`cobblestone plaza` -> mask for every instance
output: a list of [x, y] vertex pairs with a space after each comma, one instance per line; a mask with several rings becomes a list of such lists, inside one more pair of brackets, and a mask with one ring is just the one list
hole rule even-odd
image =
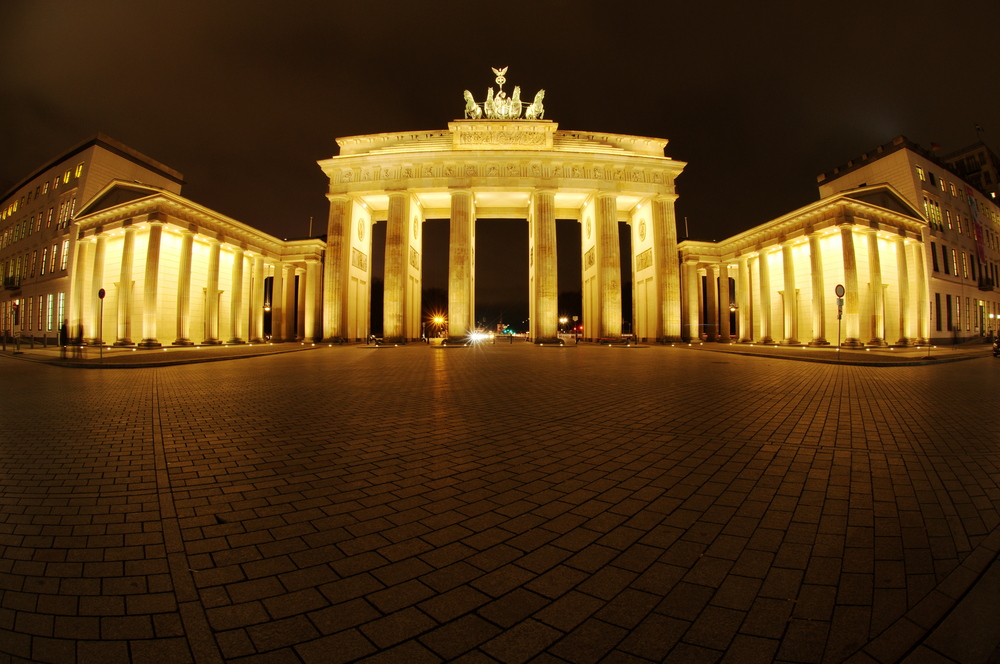
[[934, 366], [882, 367], [820, 364], [665, 347], [538, 347], [525, 343], [455, 348], [345, 346], [218, 363], [112, 370], [78, 370], [0, 359], [0, 662], [335, 662], [361, 660], [392, 662], [898, 662], [996, 661], [1000, 594], [976, 592], [995, 579], [1000, 542], [1000, 416], [989, 398], [1000, 390], [1000, 364], [988, 357]]

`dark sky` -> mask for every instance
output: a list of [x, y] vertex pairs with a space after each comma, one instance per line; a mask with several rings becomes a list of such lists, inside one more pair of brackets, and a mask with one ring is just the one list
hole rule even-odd
[[816, 175], [900, 135], [950, 151], [977, 140], [973, 124], [980, 123], [989, 144], [1000, 145], [1000, 88], [996, 46], [1000, 9], [998, 0], [789, 2], [530, 2], [369, 2], [89, 1], [5, 0], [0, 7], [0, 139], [0, 187], [4, 190], [52, 157], [101, 131], [184, 173], [186, 197], [281, 237], [305, 236], [312, 215], [319, 233], [326, 220], [325, 179], [315, 162], [336, 153], [336, 137], [402, 130], [442, 129], [463, 111], [462, 91], [468, 87], [479, 99], [494, 82], [490, 67], [509, 66], [507, 88], [519, 85], [528, 97], [545, 87], [546, 116], [565, 128], [668, 138], [667, 155], [690, 164], [678, 180], [678, 219], [688, 216], [691, 237], [718, 240], [816, 200]]

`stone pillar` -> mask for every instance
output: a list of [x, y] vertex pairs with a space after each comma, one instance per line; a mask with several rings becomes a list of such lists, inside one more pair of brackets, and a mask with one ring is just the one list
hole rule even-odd
[[284, 285], [282, 337], [286, 341], [293, 341], [296, 336], [296, 317], [295, 276], [295, 267], [291, 264], [285, 263], [283, 266], [283, 281]]
[[101, 345], [103, 341], [103, 329], [102, 331], [103, 317], [102, 301], [98, 292], [103, 288], [104, 274], [104, 265], [107, 237], [102, 234], [96, 236], [96, 243], [94, 255], [93, 272], [91, 288], [92, 306], [93, 315], [92, 316], [89, 343], [93, 345]]
[[910, 344], [912, 339], [909, 290], [909, 283], [905, 238], [901, 236], [895, 236], [894, 241], [896, 252], [899, 317], [899, 324], [900, 336], [896, 343], [904, 346]]
[[731, 341], [731, 313], [730, 309], [731, 301], [731, 297], [729, 285], [729, 271], [728, 266], [725, 262], [721, 262], [719, 268], [719, 276], [718, 280], [719, 288], [719, 328], [718, 341], [729, 344]]
[[[86, 287], [86, 261], [90, 246], [90, 242], [77, 242], [73, 253], [72, 288], [72, 297], [70, 305], [69, 319], [70, 323], [67, 332], [69, 343], [76, 345], [82, 344], [84, 340], [84, 307]], [[78, 233], [78, 227], [74, 224], [71, 228], [71, 233]]]
[[189, 230], [182, 231], [180, 258], [179, 256], [176, 325], [176, 337], [173, 344], [186, 346], [194, 344], [189, 337], [190, 311], [190, 290], [192, 253], [194, 234]]
[[812, 305], [813, 337], [809, 344], [814, 346], [830, 344], [826, 339], [826, 330], [824, 280], [822, 257], [819, 234], [813, 231], [809, 236], [811, 281], [812, 293]]
[[232, 337], [228, 343], [233, 344], [241, 344], [245, 342], [240, 335], [242, 324], [242, 314], [243, 308], [242, 299], [243, 287], [244, 249], [237, 247], [233, 253], [232, 281], [230, 305], [231, 331]]
[[621, 271], [617, 213], [617, 198], [615, 194], [603, 192], [596, 195], [594, 200], [596, 235], [597, 283], [599, 308], [597, 338], [619, 340], [621, 333], [622, 304], [621, 299]]
[[700, 334], [699, 307], [698, 295], [699, 291], [698, 282], [700, 277], [699, 276], [696, 263], [692, 261], [687, 261], [682, 265], [685, 271], [686, 311], [686, 323], [688, 340], [692, 342], [701, 340]]
[[[347, 294], [349, 283], [350, 215], [350, 200], [345, 196], [329, 196], [330, 204], [324, 271], [323, 298], [323, 340], [329, 342], [338, 342], [342, 341], [346, 325], [347, 307]], [[385, 270], [387, 301], [390, 273], [389, 264], [388, 237]]]
[[789, 241], [785, 241], [782, 245], [784, 300], [784, 315], [783, 344], [792, 345], [798, 344], [798, 316], [797, 297], [795, 281], [795, 268], [793, 250], [793, 244]]
[[860, 347], [864, 344], [859, 340], [860, 328], [859, 298], [855, 251], [853, 239], [853, 224], [849, 224], [841, 226], [841, 234], [845, 282], [845, 299], [844, 316], [846, 328], [846, 336], [841, 346], [854, 347]]
[[[409, 248], [407, 230], [409, 194], [405, 192], [390, 192], [389, 196], [384, 267], [384, 301], [383, 336], [386, 341], [403, 344], [406, 340], [406, 294], [408, 283], [408, 267], [407, 256]], [[346, 330], [346, 324], [340, 328]], [[344, 333], [337, 335], [342, 337]]]
[[219, 333], [219, 279], [220, 245], [219, 240], [212, 238], [209, 243], [209, 257], [207, 269], [207, 283], [205, 291], [206, 296], [205, 315], [205, 338], [202, 344], [209, 345], [220, 344]]
[[143, 321], [143, 339], [138, 345], [144, 348], [156, 348], [161, 346], [157, 339], [158, 278], [160, 251], [163, 227], [160, 220], [150, 220], [150, 225], [147, 249], [144, 290]]
[[677, 242], [674, 203], [676, 196], [659, 196], [652, 201], [652, 226], [655, 267], [656, 302], [658, 303], [660, 320], [657, 327], [661, 332], [661, 342], [666, 343], [681, 341], [681, 307], [679, 267], [677, 259]]
[[531, 226], [533, 233], [533, 253], [535, 317], [530, 324], [535, 343], [558, 342], [558, 297], [556, 232], [554, 200], [554, 192], [546, 190], [536, 190], [533, 202], [534, 219]]
[[770, 273], [769, 266], [768, 255], [764, 250], [760, 250], [758, 258], [759, 284], [760, 286], [760, 343], [773, 343], [773, 339], [771, 335], [771, 313], [772, 309], [771, 302]]
[[[473, 198], [471, 191], [457, 190], [451, 192], [450, 240], [449, 250], [448, 327], [448, 338], [457, 341], [464, 340], [474, 326], [473, 296], [472, 229], [474, 222]], [[536, 324], [532, 320], [531, 327]]]
[[251, 279], [250, 302], [249, 335], [251, 343], [263, 343], [264, 272], [264, 264], [263, 257], [259, 254], [253, 257], [253, 271]]
[[911, 253], [914, 259], [917, 306], [917, 321], [918, 327], [916, 344], [926, 344], [930, 342], [930, 320], [929, 309], [930, 305], [926, 272], [925, 242], [913, 242], [911, 246]]
[[868, 229], [866, 233], [868, 241], [869, 269], [872, 315], [872, 337], [869, 343], [876, 346], [886, 346], [885, 335], [884, 302], [884, 297], [880, 263], [878, 238], [876, 229]]
[[738, 342], [743, 343], [749, 343], [753, 337], [750, 312], [750, 305], [751, 301], [748, 257], [741, 255], [738, 259], [738, 275], [737, 296], [738, 318]]
[[[298, 278], [297, 305], [296, 340], [300, 341], [304, 341], [307, 335], [305, 322], [306, 300], [306, 274], [304, 269], [300, 268], [293, 272]], [[311, 341], [311, 334], [308, 334]]]
[[311, 343], [317, 340], [316, 310], [319, 287], [319, 262], [314, 259], [307, 259], [305, 275], [305, 296], [303, 341]]
[[712, 342], [717, 342], [719, 339], [719, 329], [718, 322], [719, 318], [718, 309], [719, 299], [716, 266], [712, 265], [707, 265], [705, 272], [705, 303], [706, 307], [705, 314], [705, 324], [706, 340]]
[[117, 319], [117, 330], [115, 346], [129, 346], [133, 344], [131, 340], [131, 319], [132, 309], [131, 305], [133, 285], [132, 273], [135, 235], [135, 228], [129, 225], [124, 232], [120, 276], [118, 284]]
[[285, 264], [279, 261], [274, 263], [273, 268], [273, 276], [271, 298], [270, 302], [271, 314], [271, 336], [270, 340], [273, 344], [285, 341], [284, 333], [285, 305], [285, 283], [284, 279], [285, 269]]

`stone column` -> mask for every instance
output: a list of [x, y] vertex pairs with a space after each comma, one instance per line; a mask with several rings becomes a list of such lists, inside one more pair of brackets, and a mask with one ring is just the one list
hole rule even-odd
[[143, 322], [143, 338], [139, 346], [145, 348], [156, 348], [161, 346], [157, 339], [158, 272], [163, 226], [160, 220], [150, 220], [150, 225], [147, 249], [144, 289]]
[[900, 336], [896, 343], [900, 345], [910, 345], [912, 339], [909, 292], [909, 283], [905, 238], [897, 235], [894, 239], [896, 251], [899, 316], [899, 324]]
[[293, 272], [298, 278], [297, 307], [296, 336], [296, 340], [300, 341], [304, 341], [306, 336], [309, 336], [311, 341], [311, 334], [307, 334], [305, 322], [306, 300], [306, 274], [304, 269], [300, 268]]
[[705, 287], [705, 303], [706, 307], [705, 316], [705, 323], [706, 341], [715, 342], [719, 340], [718, 311], [719, 298], [718, 295], [718, 285], [716, 273], [716, 266], [712, 265], [706, 266]]
[[[284, 280], [285, 264], [279, 261], [273, 264], [273, 276], [271, 298], [270, 304], [271, 310], [271, 342], [276, 343], [283, 342], [285, 338], [283, 333], [284, 331], [285, 284]], [[343, 335], [346, 336], [346, 330]]]
[[918, 327], [916, 344], [926, 344], [930, 342], [930, 322], [929, 309], [930, 305], [926, 272], [925, 242], [913, 242], [911, 246], [911, 253], [914, 259], [917, 306], [917, 321]]
[[597, 282], [599, 308], [597, 338], [620, 340], [621, 334], [622, 303], [621, 298], [621, 270], [617, 215], [617, 196], [612, 193], [602, 192], [595, 196], [594, 203], [596, 234]]
[[824, 280], [822, 257], [819, 234], [813, 231], [809, 236], [812, 302], [813, 338], [808, 345], [830, 345], [826, 338], [826, 330]]
[[760, 325], [761, 329], [760, 338], [760, 343], [773, 343], [773, 339], [771, 335], [771, 313], [772, 309], [771, 302], [770, 275], [768, 255], [764, 250], [760, 250], [758, 258], [759, 284], [760, 286]]
[[319, 264], [317, 260], [313, 259], [306, 259], [304, 322], [303, 341], [311, 343], [317, 340], [316, 319], [316, 315], [319, 280]]
[[[384, 301], [383, 336], [386, 341], [403, 344], [406, 340], [406, 294], [408, 283], [408, 267], [407, 256], [409, 247], [407, 230], [409, 194], [405, 192], [389, 192], [384, 269]], [[347, 328], [345, 323], [340, 329]], [[338, 336], [344, 336], [343, 330]], [[346, 306], [344, 313], [346, 318]]]
[[856, 347], [864, 346], [859, 338], [860, 328], [859, 298], [855, 251], [853, 239], [853, 224], [846, 224], [841, 227], [841, 234], [845, 280], [845, 299], [844, 316], [846, 328], [846, 337], [841, 346]]
[[872, 320], [873, 326], [872, 337], [869, 343], [876, 346], [886, 346], [885, 337], [884, 297], [880, 263], [878, 238], [876, 229], [870, 229], [866, 231], [868, 243], [870, 288], [871, 294]]
[[181, 237], [181, 248], [178, 267], [178, 279], [176, 325], [176, 337], [172, 345], [192, 345], [193, 343], [189, 337], [190, 309], [190, 288], [192, 257], [192, 251], [194, 235], [190, 230], [184, 230]]
[[661, 342], [666, 343], [681, 341], [681, 307], [679, 267], [677, 259], [677, 242], [674, 203], [677, 197], [673, 196], [659, 196], [652, 201], [652, 226], [655, 267], [656, 301], [658, 305], [660, 321], [657, 327], [661, 332]]
[[243, 288], [244, 250], [238, 246], [233, 253], [232, 281], [230, 305], [231, 331], [232, 337], [228, 343], [233, 344], [241, 344], [245, 342], [240, 335], [242, 324], [242, 312], [243, 308], [242, 299]]
[[729, 344], [731, 341], [731, 314], [730, 309], [731, 297], [729, 285], [729, 269], [727, 263], [721, 262], [719, 268], [719, 330], [718, 341]]
[[[330, 204], [324, 271], [323, 298], [323, 340], [329, 342], [340, 342], [343, 338], [346, 321], [347, 294], [349, 283], [350, 215], [350, 200], [345, 196], [329, 196]], [[388, 237], [385, 276], [387, 294], [390, 274], [389, 266]]]
[[750, 311], [750, 304], [751, 300], [748, 257], [741, 255], [738, 259], [738, 274], [737, 297], [739, 335], [737, 340], [741, 343], [749, 343], [752, 339], [752, 329]]
[[554, 206], [554, 192], [547, 190], [536, 190], [533, 202], [534, 219], [531, 225], [533, 233], [533, 245], [535, 316], [530, 325], [535, 343], [558, 342], [558, 296], [556, 230]]
[[104, 274], [104, 265], [107, 237], [102, 234], [96, 236], [96, 240], [91, 291], [93, 317], [92, 315], [89, 344], [101, 346], [103, 338], [103, 330], [101, 329], [103, 322], [102, 300], [99, 296], [99, 290], [103, 288]]
[[785, 241], [782, 246], [784, 296], [784, 315], [783, 344], [794, 345], [798, 344], [798, 316], [797, 297], [795, 281], [793, 246], [790, 241]]
[[295, 276], [295, 266], [286, 262], [283, 266], [283, 280], [284, 286], [282, 338], [286, 341], [293, 341], [296, 336], [296, 317]]
[[205, 317], [205, 338], [202, 344], [209, 345], [220, 344], [219, 333], [219, 279], [220, 243], [218, 239], [212, 238], [209, 243], [209, 257], [207, 269], [207, 275]]
[[263, 257], [259, 254], [253, 257], [253, 270], [251, 282], [250, 301], [249, 335], [251, 343], [263, 343], [264, 273], [264, 264]]
[[[68, 339], [71, 344], [76, 345], [82, 344], [84, 340], [84, 308], [86, 285], [86, 261], [90, 246], [90, 242], [77, 242], [73, 255], [72, 288], [72, 299], [70, 307], [70, 324], [67, 330]], [[71, 233], [78, 233], [78, 229], [75, 224], [71, 228]]]
[[131, 317], [132, 311], [131, 304], [133, 285], [132, 273], [135, 235], [135, 228], [129, 225], [124, 232], [120, 276], [118, 284], [117, 319], [117, 337], [114, 346], [129, 346], [133, 344], [131, 340]]
[[[471, 191], [457, 190], [451, 192], [450, 240], [449, 250], [448, 329], [448, 338], [457, 341], [464, 340], [474, 326], [473, 298], [472, 229], [474, 222], [473, 198]], [[532, 320], [531, 325], [536, 325]]]
[[688, 340], [692, 342], [700, 340], [699, 302], [698, 297], [699, 289], [698, 285], [699, 277], [697, 265], [694, 261], [686, 261], [683, 265], [685, 272], [686, 310], [686, 316], [688, 335]]

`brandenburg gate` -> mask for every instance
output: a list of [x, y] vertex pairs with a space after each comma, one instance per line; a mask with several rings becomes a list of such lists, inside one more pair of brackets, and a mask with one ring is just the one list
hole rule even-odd
[[384, 338], [395, 343], [421, 338], [422, 224], [427, 219], [450, 219], [447, 333], [451, 338], [463, 338], [475, 328], [475, 219], [526, 219], [528, 223], [530, 333], [536, 344], [558, 339], [556, 219], [575, 220], [581, 224], [583, 318], [585, 339], [619, 340], [622, 333], [621, 269], [618, 222], [628, 222], [632, 231], [633, 323], [635, 334], [642, 339], [679, 342], [681, 335], [681, 307], [674, 203], [676, 196], [674, 182], [686, 164], [664, 157], [665, 139], [557, 129], [559, 124], [544, 118], [543, 90], [530, 103], [522, 103], [518, 86], [509, 98], [503, 89], [505, 69], [494, 71], [499, 91], [490, 90], [481, 104], [466, 90], [465, 118], [449, 122], [447, 130], [400, 132], [338, 138], [340, 155], [318, 162], [329, 179], [330, 209], [324, 271], [323, 337], [325, 341], [362, 340], [369, 334], [371, 273], [372, 224], [387, 221], [384, 284]]

